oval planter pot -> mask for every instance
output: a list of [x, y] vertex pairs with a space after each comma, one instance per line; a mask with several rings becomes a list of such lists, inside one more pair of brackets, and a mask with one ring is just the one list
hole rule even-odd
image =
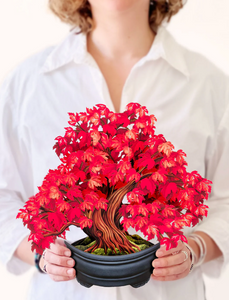
[[71, 257], [75, 260], [76, 280], [82, 285], [86, 287], [90, 287], [93, 285], [108, 287], [113, 287], [129, 285], [135, 288], [142, 286], [148, 282], [153, 271], [152, 262], [156, 257], [155, 253], [160, 247], [159, 243], [139, 252], [126, 255], [108, 256], [104, 256], [87, 253], [74, 247], [74, 245], [80, 244], [85, 239], [82, 239], [72, 244], [65, 241], [66, 246], [71, 250], [72, 254]]

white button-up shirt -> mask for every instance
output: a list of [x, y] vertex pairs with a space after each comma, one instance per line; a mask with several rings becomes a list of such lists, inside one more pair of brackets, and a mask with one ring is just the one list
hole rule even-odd
[[[146, 106], [151, 114], [157, 116], [156, 133], [161, 133], [178, 148], [187, 152], [188, 171], [196, 170], [203, 176], [213, 181], [212, 193], [208, 203], [210, 207], [209, 215], [195, 230], [202, 230], [213, 238], [223, 253], [223, 257], [197, 268], [184, 279], [170, 282], [151, 281], [137, 290], [131, 287], [105, 288], [94, 286], [89, 289], [82, 287], [75, 279], [68, 282], [55, 283], [46, 275], [35, 272], [28, 298], [32, 300], [44, 299], [53, 300], [79, 299], [84, 300], [125, 300], [129, 299], [162, 300], [204, 300], [204, 287], [202, 277], [202, 271], [212, 276], [217, 276], [229, 258], [229, 83], [228, 77], [201, 55], [190, 51], [179, 45], [164, 27], [160, 27], [150, 50], [132, 69], [127, 79], [122, 92], [120, 112], [124, 110], [127, 103], [136, 102]], [[64, 127], [68, 126], [68, 112], [80, 112], [99, 103], [107, 105], [110, 110], [114, 110], [107, 85], [101, 72], [91, 55], [87, 52], [86, 37], [83, 33], [76, 35], [77, 27], [57, 46], [48, 48], [23, 62], [6, 78], [0, 89], [0, 253], [0, 259], [6, 266], [9, 271], [18, 274], [24, 272], [29, 266], [12, 255], [24, 237], [29, 234], [28, 229], [22, 226], [21, 221], [15, 219], [17, 213], [27, 199], [36, 192], [48, 170], [56, 168], [60, 163], [58, 158], [52, 149], [55, 137], [64, 134]], [[72, 228], [67, 235], [68, 240], [73, 242], [85, 235], [79, 228]], [[184, 229], [186, 234], [194, 229]]]

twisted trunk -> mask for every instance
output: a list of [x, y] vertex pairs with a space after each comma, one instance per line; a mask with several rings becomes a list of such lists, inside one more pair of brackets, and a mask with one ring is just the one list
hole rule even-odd
[[[135, 180], [133, 180], [123, 187], [114, 192], [108, 199], [109, 200], [107, 211], [99, 209], [94, 211], [91, 218], [93, 220], [93, 224], [91, 228], [85, 228], [84, 230], [86, 234], [94, 238], [97, 242], [92, 247], [86, 250], [88, 252], [92, 252], [99, 248], [104, 248], [105, 252], [109, 248], [116, 253], [116, 248], [121, 252], [134, 253], [133, 244], [127, 239], [125, 231], [120, 224], [120, 220], [121, 216], [119, 213], [119, 209], [122, 203], [124, 196], [129, 192], [133, 190], [136, 185]], [[140, 178], [143, 179], [151, 175], [151, 174], [145, 174]]]

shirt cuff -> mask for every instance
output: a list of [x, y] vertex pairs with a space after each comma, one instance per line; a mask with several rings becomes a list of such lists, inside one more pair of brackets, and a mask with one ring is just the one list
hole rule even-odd
[[201, 231], [209, 235], [214, 241], [222, 252], [222, 256], [214, 260], [208, 262], [201, 265], [202, 272], [209, 277], [214, 278], [219, 278], [226, 266], [226, 265], [229, 261], [229, 224], [225, 221], [221, 219], [217, 218], [211, 218], [211, 220], [207, 220], [199, 225], [195, 227], [195, 231]]
[[1, 230], [0, 237], [0, 260], [9, 272], [18, 275], [22, 274], [29, 270], [31, 266], [27, 263], [24, 262], [18, 258], [14, 256], [14, 252], [25, 237], [29, 236], [29, 232], [27, 228], [25, 228], [20, 220], [16, 220], [10, 224], [7, 229], [3, 230]]

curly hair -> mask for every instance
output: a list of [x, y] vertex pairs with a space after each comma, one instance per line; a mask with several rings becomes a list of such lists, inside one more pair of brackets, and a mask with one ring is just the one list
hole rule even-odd
[[[82, 32], [87, 33], [91, 30], [93, 25], [92, 14], [90, 4], [87, 0], [49, 0], [49, 7], [53, 13], [59, 17], [62, 21], [71, 25], [78, 26]], [[153, 31], [157, 31], [157, 29], [165, 19], [169, 22], [172, 16], [176, 14], [183, 6], [184, 0], [153, 0], [153, 5], [150, 6], [149, 17], [149, 23]]]

